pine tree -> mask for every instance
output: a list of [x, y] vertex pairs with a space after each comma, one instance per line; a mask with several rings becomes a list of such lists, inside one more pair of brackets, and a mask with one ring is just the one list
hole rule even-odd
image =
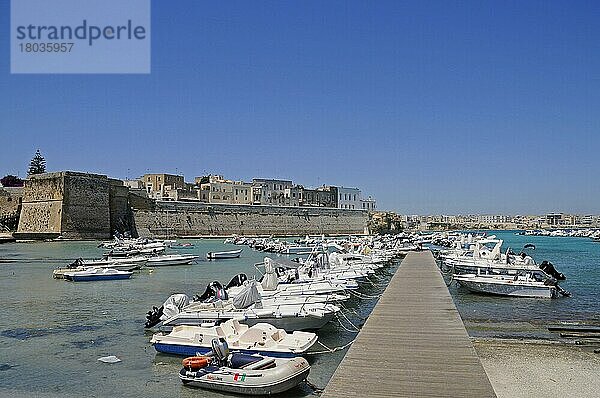
[[35, 155], [31, 161], [30, 164], [28, 172], [28, 176], [44, 173], [46, 172], [46, 161], [44, 157], [43, 157], [38, 148]]

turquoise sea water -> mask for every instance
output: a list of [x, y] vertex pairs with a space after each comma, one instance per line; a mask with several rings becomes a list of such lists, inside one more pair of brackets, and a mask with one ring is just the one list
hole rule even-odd
[[[144, 269], [129, 280], [85, 283], [74, 283], [52, 279], [51, 270], [77, 257], [98, 257], [102, 251], [96, 247], [98, 242], [45, 242], [41, 243], [17, 243], [0, 245], [0, 396], [74, 396], [216, 397], [224, 395], [183, 387], [177, 376], [182, 358], [157, 354], [149, 343], [151, 333], [143, 331], [144, 313], [153, 305], [160, 305], [171, 293], [182, 292], [190, 294], [201, 293], [211, 280], [226, 282], [239, 272], [254, 274], [253, 264], [261, 261], [265, 254], [245, 248], [240, 259], [209, 262], [202, 260], [193, 265], [157, 268], [152, 272]], [[548, 258], [569, 279], [561, 284], [574, 296], [555, 300], [495, 297], [472, 294], [452, 285], [450, 291], [471, 336], [495, 336], [515, 338], [557, 338], [546, 330], [546, 326], [560, 321], [578, 321], [600, 324], [600, 244], [584, 238], [531, 237], [518, 236], [511, 232], [494, 232], [517, 252], [527, 243], [535, 243], [536, 249], [530, 252], [538, 262]], [[309, 357], [312, 367], [309, 380], [321, 388], [327, 383], [346, 351], [342, 350], [335, 353]], [[329, 347], [340, 346], [352, 340], [354, 335], [333, 322], [319, 332], [320, 339]], [[219, 240], [191, 240], [197, 246], [192, 250], [180, 250], [204, 256], [206, 252], [233, 248]], [[352, 299], [348, 306], [359, 314], [350, 316], [358, 323], [370, 312], [375, 301]], [[374, 294], [381, 292], [396, 268], [391, 266], [365, 293]], [[123, 361], [116, 364], [102, 364], [96, 358], [115, 354]], [[308, 386], [304, 386], [284, 396], [307, 396], [312, 392]]]
[[[205, 252], [233, 248], [219, 240], [181, 240], [195, 243], [195, 249], [179, 252], [200, 254], [202, 258], [197, 264], [142, 270], [129, 280], [76, 283], [52, 279], [52, 270], [79, 257], [99, 257], [103, 250], [96, 248], [98, 242], [61, 242], [17, 243], [0, 245], [0, 396], [48, 396], [201, 397], [216, 397], [224, 395], [184, 387], [178, 378], [181, 358], [156, 353], [149, 341], [152, 333], [144, 331], [145, 312], [153, 305], [159, 306], [170, 294], [180, 292], [191, 294], [202, 293], [208, 283], [214, 280], [225, 282], [238, 273], [255, 274], [253, 264], [262, 261], [265, 254], [245, 248], [241, 258], [209, 262], [203, 260]], [[334, 353], [309, 357], [312, 368], [309, 380], [317, 386], [324, 387], [345, 353], [345, 349]], [[330, 347], [342, 346], [356, 336], [334, 322], [318, 332], [321, 342]], [[349, 314], [357, 324], [370, 313], [375, 301], [352, 299], [346, 305], [358, 314]], [[395, 270], [394, 265], [383, 272], [364, 293], [375, 294], [382, 291]], [[102, 364], [96, 358], [115, 354], [123, 361], [116, 364]], [[307, 396], [313, 391], [304, 385], [284, 396]]]
[[485, 231], [504, 240], [503, 250], [510, 246], [517, 253], [529, 242], [536, 246], [535, 250], [525, 250], [539, 263], [544, 260], [552, 262], [558, 270], [567, 276], [567, 280], [559, 284], [572, 293], [572, 297], [553, 299], [514, 298], [478, 295], [469, 292], [453, 283], [450, 287], [450, 291], [468, 329], [471, 336], [488, 335], [506, 337], [538, 337], [551, 338], [556, 337], [546, 331], [547, 325], [559, 322], [580, 322], [600, 324], [600, 243], [587, 238], [553, 237], [540, 237], [516, 235], [516, 231]]

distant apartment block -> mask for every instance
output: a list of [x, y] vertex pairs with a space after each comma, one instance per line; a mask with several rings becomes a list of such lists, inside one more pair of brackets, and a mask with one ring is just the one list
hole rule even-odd
[[179, 189], [185, 189], [184, 176], [167, 174], [145, 174], [142, 179], [144, 186], [150, 198], [161, 199], [169, 197], [169, 192]]
[[370, 196], [366, 199], [361, 199], [360, 201], [362, 210], [373, 211], [377, 210], [376, 209], [376, 200]]
[[208, 203], [237, 204], [243, 204], [247, 205], [252, 204], [252, 184], [239, 181], [226, 180], [222, 176], [216, 175], [208, 176], [208, 181], [196, 178], [196, 183], [200, 182], [200, 188], [198, 192], [198, 196], [200, 201]]
[[183, 176], [167, 174], [146, 174], [137, 180], [125, 180], [123, 184], [132, 190], [143, 190], [150, 198], [162, 200], [187, 201], [198, 201], [209, 203], [251, 205], [325, 207], [351, 210], [374, 211], [378, 208], [373, 197], [362, 198], [360, 189], [324, 185], [317, 188], [307, 188], [301, 185], [294, 184], [291, 180], [255, 178], [250, 182], [237, 181], [226, 179], [220, 175], [211, 175], [194, 178], [194, 183], [185, 183]]
[[338, 208], [345, 209], [361, 209], [361, 192], [358, 188], [354, 188], [338, 187]]
[[311, 189], [300, 187], [301, 196], [300, 199], [300, 206], [324, 207], [337, 208], [338, 200], [338, 191], [337, 187], [329, 186], [323, 186], [315, 189]]
[[266, 179], [256, 178], [252, 180], [253, 196], [252, 203], [256, 205], [268, 205], [291, 206], [299, 206], [299, 189], [293, 185], [292, 181], [290, 180]]

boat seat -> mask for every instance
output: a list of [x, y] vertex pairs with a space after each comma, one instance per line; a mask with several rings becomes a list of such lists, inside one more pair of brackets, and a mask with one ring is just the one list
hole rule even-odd
[[231, 355], [230, 362], [230, 367], [236, 369], [241, 369], [245, 368], [250, 365], [258, 362], [263, 360], [265, 358], [258, 356], [250, 355], [246, 354], [236, 353]]
[[279, 341], [283, 340], [286, 337], [287, 333], [283, 330], [279, 329], [273, 333], [272, 336], [271, 336], [274, 341]]
[[220, 323], [221, 333], [223, 333], [223, 337], [234, 335], [236, 335], [236, 331], [234, 327], [232, 326], [230, 322], [226, 322], [221, 324]]
[[251, 363], [245, 366], [244, 367], [245, 370], [261, 370], [268, 369], [272, 368], [276, 366], [274, 358], [266, 357], [264, 357], [260, 359], [262, 360], [252, 363]]

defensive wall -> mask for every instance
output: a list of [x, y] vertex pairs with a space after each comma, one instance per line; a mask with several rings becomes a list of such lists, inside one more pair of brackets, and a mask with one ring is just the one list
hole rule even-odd
[[267, 235], [346, 234], [362, 234], [366, 231], [368, 215], [366, 211], [325, 208], [265, 206], [210, 204], [198, 202], [174, 202], [158, 201], [150, 208], [133, 208], [133, 215], [138, 235], [146, 236], [220, 236], [237, 234], [242, 235]]
[[14, 232], [17, 226], [20, 213], [23, 193], [23, 187], [0, 187], [0, 233], [9, 232]]
[[25, 182], [16, 239], [51, 239], [60, 237], [66, 239], [107, 239], [116, 231], [122, 232], [129, 231], [135, 236], [173, 237], [182, 236], [230, 235], [234, 234], [255, 235], [353, 234], [361, 234], [366, 232], [368, 216], [367, 211], [324, 208], [210, 204], [194, 201], [154, 201], [133, 190], [129, 190], [122, 182], [102, 175], [65, 171], [31, 176]]
[[64, 171], [66, 172], [48, 173], [31, 176], [25, 181], [21, 212], [17, 232], [14, 236], [20, 239], [41, 239], [61, 237], [67, 239], [105, 239], [110, 237], [114, 225], [122, 214], [127, 213], [127, 192], [121, 181], [110, 179], [104, 175]]

